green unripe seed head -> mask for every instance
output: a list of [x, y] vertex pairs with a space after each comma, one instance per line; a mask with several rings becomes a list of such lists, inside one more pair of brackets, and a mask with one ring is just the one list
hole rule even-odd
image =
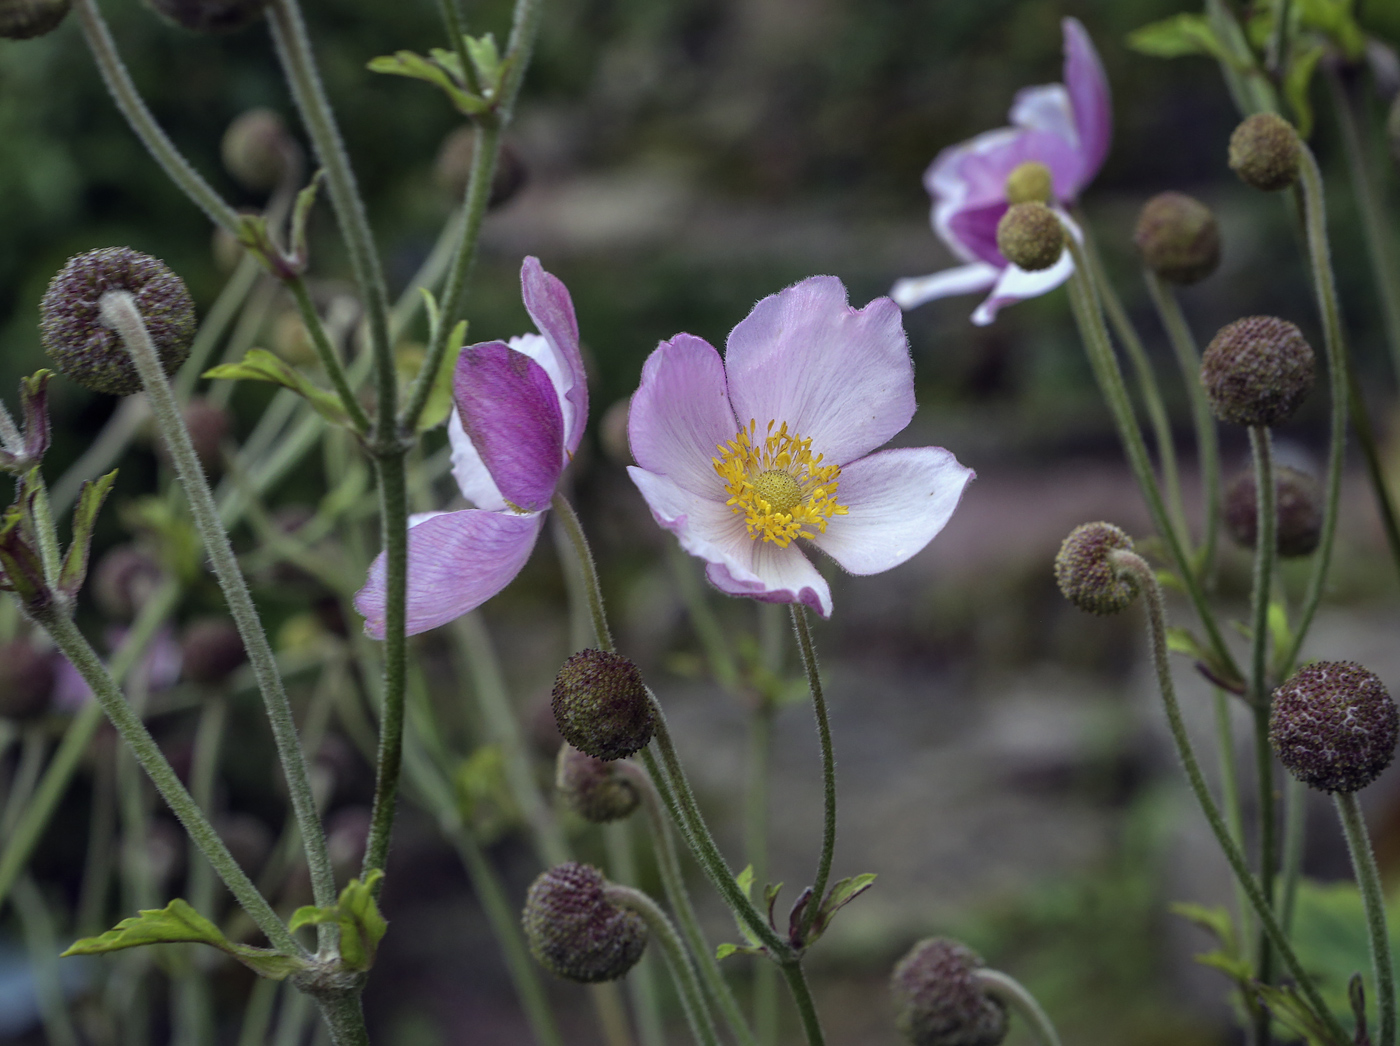
[[1139, 589], [1132, 578], [1119, 572], [1108, 557], [1115, 550], [1133, 550], [1133, 543], [1128, 534], [1116, 526], [1102, 521], [1077, 526], [1064, 541], [1055, 560], [1054, 568], [1057, 584], [1064, 596], [1082, 610], [1099, 615], [1114, 614], [1124, 609], [1136, 599]]
[[1352, 793], [1373, 782], [1392, 761], [1400, 722], [1396, 707], [1379, 676], [1352, 662], [1318, 662], [1303, 667], [1273, 693], [1270, 720], [1270, 741], [1280, 760], [1295, 778], [1313, 788], [1328, 792]]
[[1006, 180], [1006, 197], [1008, 204], [1013, 205], [1021, 203], [1034, 202], [1049, 204], [1053, 195], [1053, 181], [1051, 172], [1046, 165], [1037, 161], [1027, 161], [1013, 169]]
[[539, 963], [559, 977], [582, 983], [594, 983], [619, 979], [641, 959], [648, 939], [647, 926], [640, 915], [611, 901], [605, 893], [606, 880], [597, 868], [570, 861], [548, 870], [537, 878], [528, 891], [522, 921], [530, 951]]
[[1295, 324], [1274, 317], [1256, 316], [1235, 321], [1219, 331], [1202, 356], [1201, 379], [1215, 415], [1223, 421], [1248, 426], [1272, 426], [1284, 422], [1293, 415], [1314, 384], [1315, 353]]
[[1221, 247], [1218, 224], [1212, 211], [1198, 200], [1180, 192], [1164, 192], [1151, 198], [1142, 209], [1133, 238], [1146, 267], [1168, 282], [1185, 285], [1198, 282], [1213, 273], [1219, 264]]
[[1302, 145], [1295, 128], [1278, 114], [1266, 112], [1253, 114], [1236, 127], [1229, 142], [1229, 166], [1245, 184], [1263, 191], [1279, 191], [1293, 185], [1299, 177]]
[[931, 938], [917, 943], [895, 968], [891, 980], [891, 989], [896, 1005], [896, 1025], [911, 1046], [998, 1046], [1008, 1033], [1008, 1016], [1004, 1004], [986, 994], [974, 975], [975, 971], [985, 965], [977, 954], [960, 943], [942, 938]]
[[552, 694], [552, 706], [559, 732], [570, 745], [600, 760], [613, 760], [628, 756], [644, 747], [650, 740], [654, 726], [654, 714], [646, 687], [636, 666], [622, 655], [587, 648], [571, 656], [557, 675]]
[[1008, 261], [1026, 271], [1039, 271], [1050, 268], [1058, 261], [1064, 249], [1064, 230], [1058, 217], [1043, 203], [1028, 202], [1015, 204], [1002, 216], [997, 228], [997, 248]]
[[566, 743], [560, 747], [556, 765], [556, 789], [564, 805], [584, 819], [593, 823], [605, 823], [625, 818], [637, 808], [641, 798], [633, 783], [616, 771], [617, 761], [604, 761], [584, 753]]

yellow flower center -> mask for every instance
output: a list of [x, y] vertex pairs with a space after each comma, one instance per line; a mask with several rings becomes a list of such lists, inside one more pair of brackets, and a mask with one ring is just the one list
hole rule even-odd
[[756, 441], [756, 419], [746, 428], [741, 428], [733, 439], [717, 447], [720, 456], [711, 460], [729, 495], [728, 503], [736, 514], [744, 516], [749, 536], [785, 547], [796, 537], [811, 538], [825, 530], [830, 516], [847, 514], [848, 508], [835, 502], [840, 466], [822, 466], [823, 455], [812, 456], [810, 440], [788, 431], [787, 424], [769, 421], [765, 437]]

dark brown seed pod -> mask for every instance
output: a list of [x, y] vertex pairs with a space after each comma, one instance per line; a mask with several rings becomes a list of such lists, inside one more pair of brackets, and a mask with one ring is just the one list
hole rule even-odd
[[1008, 1015], [1004, 1005], [986, 993], [975, 977], [975, 971], [985, 965], [976, 953], [958, 942], [943, 938], [931, 938], [917, 943], [895, 968], [890, 983], [896, 1006], [896, 1021], [899, 1031], [912, 1046], [996, 1046], [1004, 1040], [1008, 1030]]
[[1146, 267], [1168, 282], [1184, 285], [1198, 282], [1213, 273], [1219, 264], [1221, 249], [1218, 223], [1211, 209], [1194, 198], [1180, 192], [1165, 192], [1152, 197], [1142, 208], [1133, 238]]
[[1279, 191], [1292, 185], [1299, 177], [1302, 147], [1298, 134], [1290, 123], [1275, 113], [1264, 112], [1250, 115], [1233, 131], [1229, 144], [1229, 166], [1247, 185], [1263, 191]]
[[1104, 521], [1077, 526], [1064, 541], [1055, 561], [1055, 574], [1058, 586], [1064, 596], [1082, 610], [1099, 615], [1118, 613], [1136, 600], [1138, 589], [1131, 577], [1120, 573], [1108, 558], [1114, 550], [1133, 550], [1132, 540], [1123, 530]]
[[640, 960], [648, 939], [647, 926], [640, 915], [611, 901], [605, 893], [606, 880], [595, 867], [568, 861], [541, 874], [528, 890], [522, 921], [529, 947], [536, 960], [556, 975], [576, 982], [593, 983], [619, 979]]
[[623, 656], [594, 649], [587, 649], [570, 656], [556, 678], [552, 694], [552, 706], [560, 733], [574, 747], [601, 760], [619, 759], [638, 751], [650, 741], [654, 726], [654, 715], [649, 696], [639, 671], [631, 661]]
[[566, 743], [560, 746], [556, 766], [556, 790], [565, 806], [586, 820], [595, 823], [606, 823], [627, 817], [638, 807], [641, 798], [633, 783], [617, 771], [618, 761], [604, 761], [589, 755]]
[[1274, 426], [1291, 418], [1313, 387], [1315, 359], [1312, 349], [1295, 324], [1274, 317], [1254, 316], [1235, 321], [1219, 331], [1202, 356], [1201, 379], [1215, 415], [1223, 421], [1248, 426]]
[[1392, 761], [1400, 722], [1396, 706], [1378, 676], [1353, 662], [1318, 662], [1303, 667], [1274, 692], [1270, 717], [1270, 741], [1280, 760], [1293, 776], [1310, 787], [1327, 792], [1353, 793], [1374, 781]]
[[[1275, 470], [1277, 545], [1278, 555], [1289, 558], [1307, 556], [1316, 549], [1320, 540], [1323, 510], [1321, 489], [1316, 480], [1305, 472], [1286, 466], [1280, 466]], [[1257, 485], [1252, 471], [1245, 471], [1232, 481], [1226, 491], [1224, 512], [1226, 524], [1234, 540], [1245, 548], [1254, 548], [1257, 540]]]
[[34, 38], [51, 32], [61, 24], [71, 8], [71, 0], [0, 0], [0, 38], [19, 40]]

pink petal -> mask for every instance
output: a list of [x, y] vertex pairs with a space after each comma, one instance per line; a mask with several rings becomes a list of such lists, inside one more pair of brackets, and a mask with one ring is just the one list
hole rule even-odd
[[1065, 83], [1072, 103], [1073, 115], [1083, 159], [1083, 170], [1081, 188], [1097, 174], [1107, 155], [1111, 141], [1112, 125], [1111, 101], [1108, 82], [1098, 55], [1087, 32], [1077, 19], [1065, 18], [1062, 22], [1065, 55], [1064, 72]]
[[988, 298], [974, 312], [972, 318], [974, 325], [985, 326], [994, 321], [999, 310], [1008, 305], [1045, 294], [1063, 284], [1071, 275], [1074, 267], [1070, 254], [1066, 251], [1055, 265], [1046, 270], [1029, 272], [1013, 265], [1004, 270]]
[[844, 464], [880, 446], [907, 425], [915, 410], [912, 365], [899, 307], [888, 298], [877, 298], [860, 311], [850, 308], [843, 283], [835, 277], [812, 277], [760, 301], [729, 336], [725, 360], [731, 402], [740, 425], [755, 419], [761, 433], [770, 420], [788, 424], [789, 430], [811, 439], [813, 455], [824, 455], [828, 463]]
[[[464, 510], [436, 515], [409, 529], [406, 635], [414, 635], [446, 623], [479, 606], [503, 589], [521, 571], [533, 548], [544, 519], [542, 514], [521, 515], [473, 510]], [[354, 597], [355, 608], [365, 617], [365, 633], [375, 639], [385, 638], [385, 557], [382, 552], [371, 564], [365, 586]]]
[[1071, 98], [1065, 85], [1057, 83], [1023, 88], [1016, 93], [1009, 115], [1012, 124], [1020, 128], [1048, 134], [1058, 138], [1077, 149], [1079, 142], [1078, 130], [1074, 120]]
[[1000, 269], [983, 262], [976, 262], [946, 270], [923, 277], [905, 278], [896, 281], [890, 292], [890, 296], [900, 307], [906, 311], [930, 301], [945, 297], [987, 290], [995, 284], [1000, 274]]
[[498, 341], [467, 347], [460, 356], [454, 378], [454, 396], [462, 426], [500, 492], [509, 504], [529, 512], [547, 509], [563, 466], [563, 423], [559, 399], [546, 371], [536, 361]]
[[958, 503], [967, 484], [975, 475], [944, 448], [927, 447], [882, 450], [845, 466], [839, 478], [837, 500], [848, 508], [848, 515], [831, 517], [825, 532], [818, 534], [812, 542], [852, 574], [869, 575], [896, 567], [923, 549], [944, 527]]
[[506, 511], [508, 507], [505, 501], [475, 447], [463, 428], [458, 411], [454, 407], [449, 418], [448, 435], [451, 451], [452, 473], [464, 498], [476, 508], [493, 511]]
[[741, 517], [721, 501], [708, 499], [688, 491], [667, 478], [634, 466], [627, 469], [651, 510], [658, 524], [676, 534], [683, 549], [707, 562], [707, 578], [722, 591], [767, 602], [804, 603], [825, 617], [830, 616], [832, 604], [828, 584], [794, 544], [782, 549], [770, 542], [755, 541], [748, 535]]
[[668, 477], [694, 494], [723, 499], [721, 483], [711, 463], [719, 445], [734, 438], [739, 429], [729, 403], [724, 367], [718, 351], [702, 339], [681, 333], [655, 349], [644, 365], [640, 386], [631, 399], [628, 432], [633, 456], [642, 468]]
[[570, 295], [561, 280], [544, 270], [537, 258], [530, 256], [523, 261], [521, 273], [522, 295], [526, 309], [561, 365], [560, 369], [564, 380], [559, 383], [561, 394], [574, 409], [565, 413], [567, 424], [564, 444], [570, 457], [576, 451], [587, 422], [588, 408], [587, 378], [581, 354], [578, 324]]

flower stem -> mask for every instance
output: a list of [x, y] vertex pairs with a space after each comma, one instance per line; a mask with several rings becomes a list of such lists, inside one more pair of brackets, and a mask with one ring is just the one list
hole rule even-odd
[[[351, 988], [318, 994], [314, 996], [329, 1032], [333, 1046], [369, 1046], [369, 1038], [362, 1011], [359, 988]], [[301, 1035], [295, 1041], [301, 1041]]]
[[824, 899], [834, 853], [836, 830], [836, 792], [834, 752], [828, 715], [815, 652], [805, 608], [799, 604], [792, 604], [791, 615], [814, 706], [822, 757], [824, 796], [824, 820], [822, 846], [812, 896], [803, 915], [798, 941], [805, 943]]
[[[1212, 687], [1214, 712], [1224, 813], [1232, 840], [1242, 848], [1244, 837], [1243, 818], [1235, 753], [1234, 732], [1230, 717], [1230, 698], [1220, 687]], [[1240, 922], [1240, 937], [1245, 940], [1250, 934], [1251, 910], [1247, 899], [1239, 884], [1235, 882], [1236, 905]]]
[[304, 280], [299, 275], [283, 280], [292, 295], [318, 358], [327, 374], [355, 428], [356, 434], [363, 435], [370, 429], [370, 421], [349, 383], [344, 367], [335, 348], [331, 343], [321, 319], [311, 299]]
[[1284, 798], [1285, 812], [1285, 827], [1282, 860], [1282, 881], [1279, 900], [1280, 921], [1285, 931], [1291, 932], [1298, 887], [1301, 876], [1301, 865], [1306, 829], [1306, 809], [1307, 789], [1295, 778], [1288, 774], [1285, 778]]
[[807, 1041], [808, 1046], [824, 1046], [825, 1039], [819, 1018], [800, 960], [796, 958], [780, 963], [780, 967], [787, 981], [793, 999], [797, 1007]]
[[[772, 743], [773, 704], [766, 696], [758, 700], [749, 715], [749, 730], [747, 790], [745, 805], [745, 849], [757, 883], [768, 882], [768, 829], [769, 773]], [[777, 971], [771, 963], [764, 962], [753, 965], [753, 1008], [757, 1040], [765, 1046], [775, 1046], [778, 1034]], [[765, 610], [778, 607], [771, 604], [759, 604]]]
[[588, 600], [588, 606], [593, 625], [598, 648], [606, 652], [615, 652], [615, 647], [607, 619], [596, 567], [585, 535], [575, 512], [565, 497], [561, 493], [555, 492], [551, 504], [562, 524], [568, 537], [576, 552], [580, 568], [583, 573]]
[[[631, 1003], [640, 1046], [665, 1046], [665, 1032], [657, 992], [657, 978], [652, 956], [644, 953], [626, 978], [626, 986]], [[601, 825], [607, 859], [607, 876], [615, 884], [640, 888], [630, 823], [625, 819]]]
[[999, 1000], [1021, 1015], [1031, 1027], [1043, 1046], [1061, 1046], [1060, 1038], [1050, 1018], [1038, 1001], [1022, 984], [1007, 974], [984, 967], [973, 970], [973, 975], [987, 994]]
[[1333, 798], [1342, 824], [1355, 875], [1359, 886], [1366, 914], [1380, 1021], [1380, 1031], [1376, 1046], [1395, 1046], [1397, 1021], [1395, 984], [1386, 918], [1385, 899], [1368, 831], [1355, 793], [1334, 793]]

